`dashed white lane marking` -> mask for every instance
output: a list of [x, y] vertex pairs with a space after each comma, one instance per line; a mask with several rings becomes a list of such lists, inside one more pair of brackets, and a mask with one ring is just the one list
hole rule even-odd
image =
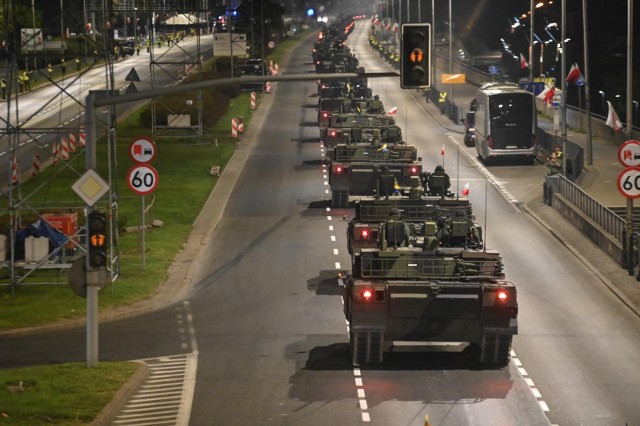
[[511, 352], [512, 360], [518, 369], [519, 373], [523, 378], [525, 382], [528, 386], [543, 412], [544, 412], [548, 420], [548, 415], [546, 414], [550, 412], [549, 407], [543, 399], [541, 394], [539, 390], [535, 385], [532, 379], [528, 375], [527, 371], [522, 367], [522, 363], [516, 355], [513, 349]]
[[[463, 154], [469, 160], [482, 175], [484, 175], [488, 182], [498, 189], [498, 192], [510, 203], [519, 211], [519, 207], [517, 206], [518, 200], [515, 196], [508, 191], [505, 186], [505, 182], [499, 182], [496, 178], [484, 165], [478, 158], [467, 155], [464, 151], [460, 150]], [[458, 142], [450, 135], [446, 135], [450, 142], [455, 145], [459, 146]]]
[[[358, 402], [361, 412], [361, 421], [364, 423], [368, 423], [372, 421], [368, 409], [368, 405], [361, 375], [361, 371], [358, 367], [354, 367], [353, 374], [354, 372]], [[328, 186], [327, 178], [325, 165], [323, 165], [323, 175], [324, 185]], [[328, 222], [332, 220], [331, 211], [331, 207], [326, 208]], [[340, 262], [335, 262], [335, 270], [341, 270], [341, 266]], [[339, 255], [339, 248], [333, 248], [334, 255]], [[347, 334], [349, 334], [349, 323], [345, 319], [345, 323], [347, 328]], [[330, 238], [332, 242], [336, 242], [336, 237], [332, 234]], [[328, 229], [333, 232], [334, 228], [331, 224]], [[344, 302], [343, 297], [341, 299], [343, 304]], [[328, 193], [327, 188], [324, 193]]]

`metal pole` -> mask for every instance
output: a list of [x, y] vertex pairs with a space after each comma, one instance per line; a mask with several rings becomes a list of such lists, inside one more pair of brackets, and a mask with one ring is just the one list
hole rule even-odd
[[535, 20], [534, 19], [534, 0], [530, 0], [530, 29], [529, 52], [529, 76], [531, 91], [534, 92], [533, 87], [533, 62], [534, 64], [533, 51], [534, 47], [533, 44], [535, 36], [534, 27]]
[[[86, 256], [87, 285], [86, 288], [86, 340], [87, 368], [96, 367], [98, 362], [98, 286], [91, 283], [90, 275], [92, 270], [89, 260], [89, 256]], [[95, 94], [90, 92], [86, 98], [85, 116], [86, 140], [85, 154], [86, 170], [96, 170], [96, 121]], [[86, 212], [87, 218], [93, 210], [93, 206], [86, 205]]]
[[583, 12], [583, 34], [584, 42], [583, 46], [584, 52], [584, 68], [585, 90], [585, 108], [587, 123], [587, 164], [589, 165], [593, 164], [593, 157], [592, 134], [591, 121], [590, 90], [589, 67], [588, 44], [588, 29], [587, 22], [588, 24], [587, 0], [582, 0]]
[[[626, 116], [626, 131], [627, 141], [632, 139], [632, 97], [633, 73], [633, 0], [628, 0], [627, 20], [628, 18], [627, 35], [627, 98], [626, 103], [627, 107]], [[634, 270], [633, 241], [633, 215], [634, 205], [632, 198], [627, 198], [627, 219], [626, 223], [627, 233], [627, 245], [628, 249], [627, 260], [627, 267], [629, 275], [633, 275]]]
[[561, 80], [562, 78], [561, 86], [562, 90], [561, 107], [561, 129], [562, 151], [563, 152], [562, 159], [562, 172], [565, 177], [568, 169], [566, 168], [567, 150], [567, 142], [566, 138], [567, 134], [566, 119], [566, 74], [566, 27], [566, 0], [562, 0], [561, 5], [561, 39], [562, 52], [561, 61]]
[[145, 225], [146, 227], [145, 218], [145, 197], [143, 194], [141, 197], [141, 256], [142, 270], [145, 270], [146, 266], [146, 244]]
[[[453, 33], [452, 29], [453, 25], [452, 18], [452, 0], [450, 0], [448, 5], [449, 9], [449, 69], [449, 73], [453, 75]], [[449, 100], [451, 106], [450, 111], [450, 119], [453, 119], [453, 113], [454, 97], [453, 99], [454, 91], [454, 85], [450, 83]]]

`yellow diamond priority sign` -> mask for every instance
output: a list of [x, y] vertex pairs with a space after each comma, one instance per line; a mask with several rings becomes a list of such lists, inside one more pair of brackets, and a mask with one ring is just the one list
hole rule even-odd
[[79, 178], [74, 184], [72, 188], [83, 200], [87, 205], [92, 206], [96, 204], [99, 200], [109, 189], [109, 185], [93, 170], [89, 170]]

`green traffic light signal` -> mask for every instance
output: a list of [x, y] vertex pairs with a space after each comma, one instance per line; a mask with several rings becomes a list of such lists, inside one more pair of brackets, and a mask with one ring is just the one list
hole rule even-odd
[[427, 88], [431, 86], [430, 79], [430, 24], [415, 23], [401, 25], [401, 87], [405, 89], [408, 88]]

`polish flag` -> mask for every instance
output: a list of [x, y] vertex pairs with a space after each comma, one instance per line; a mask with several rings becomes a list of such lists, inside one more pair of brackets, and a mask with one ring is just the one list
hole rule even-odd
[[443, 144], [441, 151], [441, 155], [444, 156], [445, 154], [445, 145]]
[[522, 53], [520, 55], [520, 65], [521, 69], [528, 69], [529, 67], [529, 65], [526, 59]]
[[470, 192], [470, 187], [469, 182], [466, 182], [466, 183], [463, 188], [462, 192], [462, 196], [468, 196]]
[[396, 114], [398, 109], [397, 106], [395, 106], [391, 108], [387, 113], [389, 115], [394, 115]]

